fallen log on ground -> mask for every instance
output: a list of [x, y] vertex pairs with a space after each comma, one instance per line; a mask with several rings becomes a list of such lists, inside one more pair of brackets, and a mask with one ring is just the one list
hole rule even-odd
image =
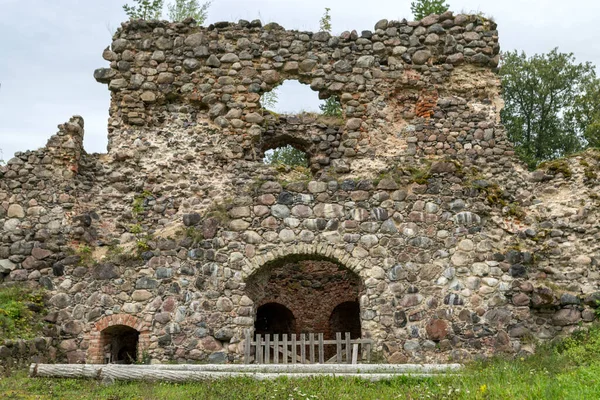
[[30, 371], [30, 377], [81, 378], [108, 380], [139, 380], [175, 382], [200, 381], [219, 379], [245, 377], [260, 380], [276, 379], [283, 376], [294, 378], [302, 378], [324, 376], [354, 378], [359, 378], [373, 381], [389, 379], [400, 376], [424, 377], [453, 375], [462, 367], [458, 364], [437, 365], [433, 364], [401, 364], [397, 365], [377, 364], [350, 365], [346, 364], [327, 365], [315, 364], [276, 365], [194, 364], [170, 365], [129, 365], [107, 364], [102, 365], [52, 364], [31, 364]]

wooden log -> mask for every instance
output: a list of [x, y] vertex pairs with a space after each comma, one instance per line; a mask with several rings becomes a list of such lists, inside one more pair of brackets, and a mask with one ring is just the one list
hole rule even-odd
[[[383, 373], [379, 372], [365, 373], [355, 371], [346, 373], [332, 372], [300, 372], [296, 373], [278, 372], [251, 372], [229, 371], [212, 371], [172, 369], [141, 368], [141, 366], [112, 364], [104, 365], [59, 365], [41, 364], [30, 367], [36, 371], [38, 377], [75, 378], [91, 378], [104, 380], [141, 381], [185, 382], [244, 377], [260, 380], [271, 380], [286, 376], [290, 378], [303, 378], [329, 376], [365, 379], [374, 381], [385, 379], [391, 379], [399, 375], [398, 373]], [[421, 373], [409, 373], [413, 377], [425, 377], [440, 376], [439, 374]], [[305, 366], [313, 366], [309, 364]]]

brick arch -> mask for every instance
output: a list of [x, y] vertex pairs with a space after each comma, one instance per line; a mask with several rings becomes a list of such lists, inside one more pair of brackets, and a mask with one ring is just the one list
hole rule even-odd
[[150, 330], [144, 321], [132, 315], [126, 314], [114, 314], [102, 318], [94, 323], [91, 333], [89, 335], [89, 346], [87, 354], [88, 363], [93, 364], [102, 364], [104, 361], [104, 347], [105, 345], [102, 333], [108, 328], [114, 326], [126, 326], [134, 329], [139, 332], [138, 347], [138, 360], [141, 359], [142, 352], [149, 347], [150, 334]]
[[342, 265], [359, 276], [364, 279], [361, 273], [364, 269], [368, 269], [372, 267], [371, 263], [367, 260], [359, 260], [352, 256], [346, 251], [338, 249], [331, 245], [323, 243], [304, 243], [286, 246], [282, 246], [276, 249], [246, 260], [242, 268], [243, 277], [246, 279], [258, 271], [266, 264], [282, 258], [293, 256], [305, 256], [309, 257], [313, 256], [326, 258]]

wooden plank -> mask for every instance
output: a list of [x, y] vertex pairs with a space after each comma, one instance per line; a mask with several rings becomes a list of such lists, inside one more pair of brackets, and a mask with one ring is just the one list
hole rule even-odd
[[352, 364], [357, 364], [358, 358], [358, 351], [359, 345], [360, 344], [356, 343], [352, 345]]
[[306, 336], [303, 332], [301, 335], [301, 363], [304, 364], [306, 363]]
[[336, 332], [336, 349], [337, 363], [342, 363], [342, 343], [341, 332]]
[[257, 334], [256, 337], [256, 361], [258, 364], [262, 364], [263, 362], [263, 352], [262, 345], [261, 334]]
[[370, 342], [366, 344], [367, 354], [367, 363], [370, 363], [371, 361], [371, 344]]
[[309, 333], [309, 347], [310, 345], [309, 351], [310, 363], [313, 364], [315, 363], [315, 347], [314, 333], [310, 332], [312, 333]]
[[251, 343], [251, 335], [250, 328], [246, 330], [245, 340], [244, 361], [245, 365], [250, 363]]
[[274, 347], [273, 357], [274, 359], [274, 364], [279, 364], [279, 334], [274, 334], [274, 341], [273, 339]]
[[265, 334], [265, 353], [264, 362], [265, 364], [269, 364], [270, 362], [270, 334]]
[[283, 334], [283, 363], [286, 364], [288, 363], [288, 336], [287, 334]]
[[296, 338], [296, 334], [292, 334], [292, 364], [296, 364], [297, 359], [297, 349]]
[[319, 346], [318, 344], [319, 359], [319, 363], [322, 364], [324, 363], [324, 348], [323, 337], [323, 333], [319, 333], [318, 336]]
[[345, 334], [346, 350], [346, 362], [349, 364], [351, 364], [352, 360], [352, 356], [351, 351], [352, 351], [351, 346], [351, 339], [350, 332], [346, 332]]

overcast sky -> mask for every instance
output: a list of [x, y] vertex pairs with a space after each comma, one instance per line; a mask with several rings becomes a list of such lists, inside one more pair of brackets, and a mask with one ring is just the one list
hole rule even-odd
[[[126, 17], [122, 9], [125, 0], [0, 0], [0, 144], [5, 160], [10, 159], [14, 152], [40, 148], [56, 130], [57, 125], [68, 120], [73, 115], [81, 115], [85, 120], [85, 147], [88, 152], [106, 152], [106, 130], [110, 96], [106, 85], [97, 83], [93, 78], [93, 69], [109, 66], [101, 57], [103, 49], [111, 44], [111, 34]], [[448, 0], [455, 13], [463, 11], [480, 11], [495, 18], [499, 25], [502, 50], [522, 49], [529, 54], [546, 52], [557, 46], [564, 52], [573, 52], [579, 61], [590, 61], [600, 66], [600, 28], [598, 24], [600, 0]], [[334, 34], [349, 30], [371, 30], [379, 19], [411, 19], [409, 0], [215, 0], [210, 8], [207, 22], [261, 19], [263, 23], [277, 22], [286, 28], [316, 31], [325, 7], [330, 7]], [[294, 88], [280, 91], [279, 111], [310, 110], [317, 107], [316, 93]]]

